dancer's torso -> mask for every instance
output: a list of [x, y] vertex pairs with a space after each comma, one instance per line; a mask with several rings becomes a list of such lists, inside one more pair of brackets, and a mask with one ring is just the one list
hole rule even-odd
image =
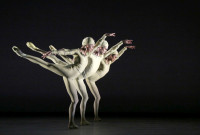
[[74, 60], [74, 64], [71, 64], [66, 66], [67, 70], [68, 78], [76, 78], [82, 74], [82, 73], [85, 69], [88, 64], [88, 58], [87, 54], [86, 56], [82, 54], [81, 53], [79, 49], [78, 50], [75, 55], [73, 55]]
[[99, 67], [95, 74], [94, 74], [91, 76], [87, 78], [92, 81], [96, 81], [103, 77], [108, 73], [110, 68], [111, 62], [107, 63], [106, 64], [105, 60], [104, 58], [101, 62]]
[[88, 58], [88, 63], [85, 69], [82, 74], [82, 75], [79, 76], [79, 79], [87, 78], [94, 74], [95, 74], [99, 67], [102, 59], [103, 59], [103, 55], [99, 56], [95, 55], [96, 54], [91, 54]]

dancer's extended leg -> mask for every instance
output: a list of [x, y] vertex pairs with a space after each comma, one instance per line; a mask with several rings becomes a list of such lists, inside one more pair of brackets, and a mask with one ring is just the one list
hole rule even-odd
[[87, 121], [85, 117], [86, 105], [88, 100], [88, 96], [85, 84], [84, 83], [83, 79], [77, 79], [78, 92], [79, 92], [82, 98], [80, 105], [80, 108], [81, 120], [80, 124], [83, 125], [88, 125], [91, 123]]
[[65, 76], [65, 75], [59, 67], [59, 66], [52, 63], [49, 63], [37, 57], [25, 54], [17, 47], [15, 46], [11, 48], [13, 49], [13, 51], [19, 56], [28, 60], [36, 64], [38, 64], [44, 68], [53, 72], [57, 74], [57, 75], [64, 76]]
[[95, 117], [94, 120], [97, 121], [101, 121], [101, 120], [98, 115], [99, 108], [99, 104], [101, 97], [100, 95], [97, 87], [95, 81], [92, 81], [88, 79], [86, 79], [87, 84], [89, 88], [95, 99], [94, 102], [94, 113]]
[[64, 82], [68, 93], [71, 99], [71, 103], [69, 109], [69, 123], [68, 127], [71, 128], [78, 128], [78, 127], [75, 123], [74, 119], [75, 115], [76, 106], [78, 102], [78, 97], [76, 88], [74, 84], [74, 80], [70, 79], [67, 79], [66, 77], [63, 77]]
[[[47, 51], [41, 49], [37, 47], [32, 43], [31, 42], [27, 42], [26, 44], [28, 48], [29, 48], [34, 51], [39, 53], [42, 54], [46, 53]], [[58, 58], [54, 55], [51, 55], [46, 57], [55, 63], [55, 64], [66, 65], [68, 64], [65, 62], [64, 62]]]

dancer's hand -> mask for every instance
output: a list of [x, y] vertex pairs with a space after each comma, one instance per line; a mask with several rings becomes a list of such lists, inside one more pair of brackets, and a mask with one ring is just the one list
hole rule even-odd
[[122, 41], [124, 42], [122, 43], [127, 44], [132, 44], [132, 41], [134, 40], [129, 40], [127, 39]]
[[124, 46], [127, 48], [131, 49], [135, 49], [137, 47], [133, 46]]
[[45, 53], [41, 56], [44, 60], [47, 56], [51, 55], [51, 53], [53, 52], [49, 51]]
[[115, 37], [115, 33], [107, 33], [104, 35], [108, 36], [112, 36]]

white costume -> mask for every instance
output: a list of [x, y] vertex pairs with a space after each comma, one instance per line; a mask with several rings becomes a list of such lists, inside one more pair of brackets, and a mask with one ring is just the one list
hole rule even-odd
[[[101, 61], [101, 63], [96, 73], [86, 79], [87, 84], [89, 88], [95, 99], [94, 102], [94, 113], [95, 117], [94, 119], [95, 121], [99, 121], [101, 120], [98, 115], [99, 105], [100, 100], [101, 98], [97, 87], [95, 82], [99, 80], [101, 78], [105, 76], [108, 72], [110, 68], [110, 66], [112, 63], [111, 61], [107, 61], [105, 56], [105, 58]], [[120, 43], [115, 46], [114, 46], [107, 52], [111, 52], [112, 54], [116, 54], [116, 55], [118, 54], [117, 60], [122, 54], [123, 54], [126, 49], [127, 51], [127, 49], [125, 46], [119, 53], [119, 54], [117, 53], [116, 49], [118, 49], [120, 45], [122, 45], [121, 41]]]
[[[89, 124], [88, 120], [87, 122], [85, 118], [86, 105], [88, 100], [88, 96], [86, 87], [84, 81], [84, 79], [90, 76], [95, 73], [98, 69], [101, 61], [103, 59], [103, 55], [97, 56], [94, 51], [89, 55], [88, 59], [88, 63], [85, 69], [76, 79], [77, 83], [77, 87], [79, 88], [81, 92], [85, 92], [83, 93], [82, 93], [85, 97], [85, 101], [84, 99], [82, 103], [81, 101], [80, 108], [82, 118], [81, 116], [81, 122], [86, 122], [86, 124]], [[101, 38], [97, 41], [95, 49], [97, 47], [98, 47], [103, 44], [106, 37], [105, 33]]]

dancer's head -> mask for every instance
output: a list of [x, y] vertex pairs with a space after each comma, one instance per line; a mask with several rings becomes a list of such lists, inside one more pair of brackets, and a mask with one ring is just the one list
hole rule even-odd
[[109, 61], [112, 61], [113, 62], [117, 59], [118, 55], [118, 51], [116, 51], [114, 52], [108, 56], [107, 57], [106, 59]]
[[95, 42], [93, 38], [91, 37], [85, 37], [82, 41], [82, 48], [84, 48], [89, 52], [91, 52], [93, 49], [95, 45]]
[[108, 45], [108, 43], [105, 39], [102, 44], [99, 48], [100, 55], [101, 54], [103, 54], [107, 51], [109, 43]]

